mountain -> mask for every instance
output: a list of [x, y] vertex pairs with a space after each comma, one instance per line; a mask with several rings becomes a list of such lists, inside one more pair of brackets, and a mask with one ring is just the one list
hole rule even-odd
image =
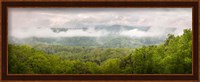
[[158, 44], [164, 41], [166, 39], [162, 38], [148, 37], [139, 38], [135, 38], [120, 36], [106, 36], [104, 37], [66, 37], [48, 38], [44, 38], [32, 37], [24, 39], [18, 39], [13, 37], [12, 39], [9, 39], [9, 43], [20, 44], [24, 44], [35, 45], [40, 44], [57, 45], [75, 46], [95, 47], [99, 47], [112, 48], [126, 48], [124, 47], [132, 48], [141, 47], [139, 46], [147, 45]]
[[112, 33], [118, 33], [122, 31], [126, 31], [130, 30], [137, 29], [141, 31], [148, 31], [150, 27], [141, 26], [137, 26], [133, 27], [135, 26], [120, 25], [97, 25], [93, 27], [84, 26], [74, 27], [69, 28], [71, 27], [66, 28], [62, 27], [52, 27], [51, 30], [56, 33], [63, 32], [67, 32], [69, 30], [80, 30], [87, 31], [87, 30], [92, 28], [93, 29], [96, 31], [102, 31], [102, 30]]
[[[117, 24], [115, 25], [97, 25], [92, 27], [86, 26], [81, 26], [70, 28], [49, 28], [54, 34], [58, 34], [61, 33], [59, 32], [71, 34], [67, 32], [70, 30], [82, 30], [82, 32], [87, 32], [88, 34], [91, 30], [92, 28], [93, 33], [95, 33], [101, 31], [105, 31], [109, 34], [107, 34], [103, 36], [65, 36], [51, 37], [45, 36], [47, 37], [41, 37], [33, 36], [25, 38], [19, 38], [11, 36], [7, 37], [9, 38], [9, 43], [12, 44], [24, 44], [35, 45], [40, 44], [57, 45], [76, 46], [98, 47], [115, 48], [119, 48], [125, 47], [134, 48], [139, 47], [145, 45], [150, 45], [162, 43], [166, 38], [168, 36], [166, 35], [172, 33], [177, 29], [173, 28], [162, 28], [158, 29], [158, 33], [160, 32], [164, 32], [164, 34], [163, 35], [151, 36], [139, 36], [141, 37], [129, 36], [121, 35], [122, 32], [126, 33], [131, 31], [130, 35], [131, 34], [133, 35], [135, 31], [132, 32], [131, 30], [136, 30], [145, 33], [149, 32], [150, 28], [152, 31], [151, 27], [139, 26], [118, 25]], [[37, 29], [41, 29], [43, 28], [39, 28]]]

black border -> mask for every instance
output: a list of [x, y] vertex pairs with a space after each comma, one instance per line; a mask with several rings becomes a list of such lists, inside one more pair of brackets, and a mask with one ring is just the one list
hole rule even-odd
[[[198, 2], [2, 2], [2, 79], [5, 80], [198, 80], [198, 33], [199, 28], [198, 27]], [[7, 29], [8, 31], [7, 24], [7, 7], [193, 7], [193, 75], [172, 75], [174, 74], [168, 75], [121, 75], [7, 75], [7, 42]]]

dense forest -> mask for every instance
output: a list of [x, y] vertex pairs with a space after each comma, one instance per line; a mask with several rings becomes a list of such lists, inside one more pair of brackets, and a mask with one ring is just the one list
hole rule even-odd
[[41, 44], [34, 45], [22, 44], [8, 44], [8, 58], [9, 56], [8, 66], [9, 74], [191, 74], [192, 72], [192, 33], [191, 29], [185, 29], [183, 34], [178, 36], [171, 34], [170, 33], [164, 42], [159, 44], [146, 45], [135, 48], [136, 47], [131, 47], [127, 48], [123, 47], [98, 47], [76, 46], [57, 45]]

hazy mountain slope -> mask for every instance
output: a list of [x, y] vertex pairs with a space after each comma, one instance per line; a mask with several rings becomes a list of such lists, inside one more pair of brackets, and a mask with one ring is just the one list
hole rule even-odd
[[[49, 30], [53, 32], [54, 35], [62, 33], [61, 35], [64, 34], [70, 34], [69, 31], [72, 32], [77, 32], [77, 30], [79, 30], [78, 32], [85, 32], [90, 34], [88, 35], [82, 36], [82, 33], [74, 33], [77, 35], [71, 36], [65, 36], [51, 37], [51, 35], [43, 37], [34, 36], [25, 38], [20, 38], [9, 36], [9, 43], [22, 44], [28, 44], [33, 45], [40, 44], [59, 45], [74, 46], [78, 46], [97, 47], [101, 47], [122, 48], [127, 47], [134, 48], [139, 47], [143, 45], [147, 45], [158, 44], [164, 41], [167, 36], [167, 34], [172, 33], [177, 29], [173, 28], [165, 28], [161, 29], [161, 31], [165, 31], [166, 34], [149, 36], [143, 36], [142, 33], [147, 33], [151, 30], [150, 27], [139, 26], [135, 26], [117, 25], [97, 25], [93, 27], [86, 26], [82, 25], [84, 26], [80, 26], [69, 28], [64, 27], [60, 28], [57, 27], [53, 28], [49, 28]], [[96, 32], [99, 33], [105, 33], [98, 36], [89, 36], [92, 35]], [[137, 34], [142, 34], [140, 35], [134, 35], [135, 32], [140, 32]], [[43, 29], [41, 28], [37, 28], [38, 30]], [[89, 33], [92, 32], [91, 34]]]

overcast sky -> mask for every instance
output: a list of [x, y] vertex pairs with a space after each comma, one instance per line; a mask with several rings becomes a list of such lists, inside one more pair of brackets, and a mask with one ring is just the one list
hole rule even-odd
[[[119, 35], [132, 36], [140, 37], [147, 36], [152, 36], [167, 35], [167, 28], [176, 28], [174, 34], [178, 35], [182, 34], [183, 29], [192, 27], [192, 8], [9, 8], [8, 11], [8, 20], [9, 36], [11, 36], [21, 38], [34, 37], [55, 37], [88, 36], [103, 36], [108, 34], [110, 33], [104, 30], [96, 31], [91, 27], [95, 27], [97, 25], [118, 25], [139, 26], [137, 27], [143, 26], [147, 26], [151, 28], [147, 31], [140, 31], [136, 29], [125, 31], [120, 32]], [[80, 29], [74, 30], [70, 30], [66, 32], [56, 33], [55, 33], [49, 28], [78, 28], [82, 26], [86, 26], [91, 29], [85, 31]]]

